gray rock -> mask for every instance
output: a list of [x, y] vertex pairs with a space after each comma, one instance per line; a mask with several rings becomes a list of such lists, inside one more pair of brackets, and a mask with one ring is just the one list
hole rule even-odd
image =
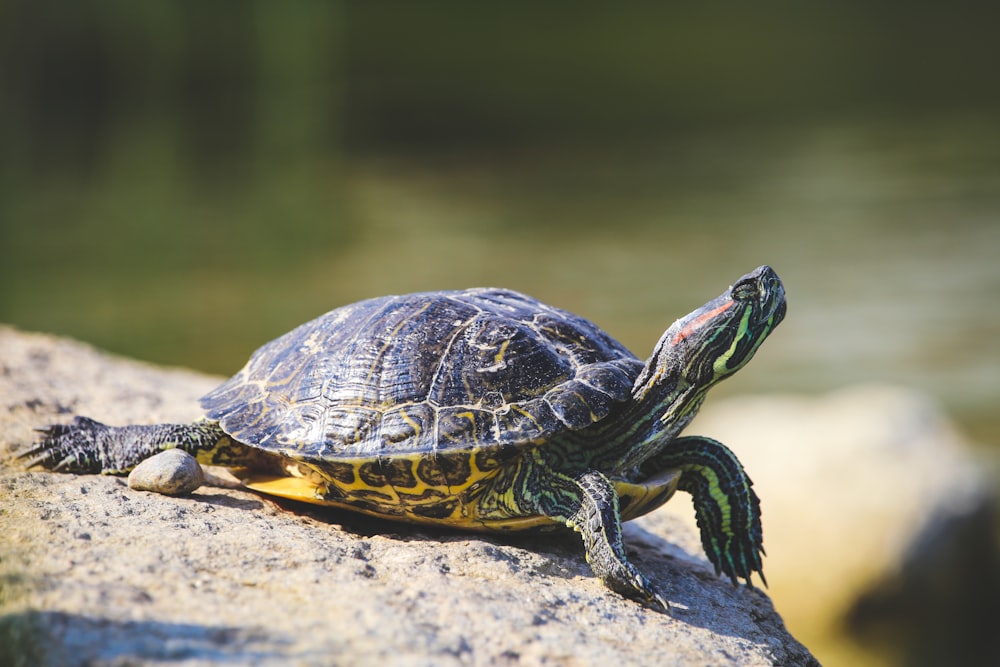
[[194, 457], [183, 450], [171, 449], [159, 453], [143, 461], [132, 470], [127, 479], [128, 488], [139, 491], [147, 491], [170, 495], [183, 495], [191, 493], [200, 487], [205, 481], [205, 476], [202, 468]]
[[21, 471], [10, 454], [34, 440], [33, 428], [81, 414], [113, 424], [192, 420], [198, 416], [197, 398], [221, 379], [114, 358], [79, 343], [0, 327], [0, 536], [0, 581], [5, 583], [0, 612], [0, 642], [19, 662], [44, 665], [177, 664], [323, 665], [374, 662], [395, 665], [593, 665], [616, 664], [711, 665], [816, 665], [813, 656], [788, 633], [767, 596], [753, 588], [735, 587], [715, 576], [692, 531], [666, 514], [627, 524], [625, 535], [632, 558], [665, 591], [674, 608], [673, 617], [657, 613], [608, 591], [590, 572], [577, 537], [570, 533], [510, 537], [435, 531], [262, 497], [242, 489], [203, 486], [185, 498], [134, 492], [120, 478]]

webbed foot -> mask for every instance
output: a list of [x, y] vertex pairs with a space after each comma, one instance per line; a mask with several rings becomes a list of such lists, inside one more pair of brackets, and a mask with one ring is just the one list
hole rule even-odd
[[680, 489], [692, 495], [703, 548], [718, 574], [726, 575], [735, 585], [742, 578], [749, 586], [752, 574], [757, 573], [765, 587], [766, 583], [762, 569], [763, 544], [759, 498], [753, 490], [751, 481], [736, 456], [720, 442], [701, 436], [684, 436], [673, 441], [659, 454], [644, 465], [646, 471], [674, 468], [681, 470]]
[[41, 435], [40, 439], [27, 449], [18, 453], [17, 458], [22, 461], [26, 468], [42, 467], [53, 471], [71, 473], [96, 473], [105, 472], [103, 460], [106, 456], [106, 443], [113, 428], [86, 417], [77, 416], [71, 424], [55, 424], [44, 428], [36, 429]]
[[163, 450], [178, 448], [194, 455], [210, 450], [225, 437], [216, 423], [135, 425], [109, 426], [89, 418], [77, 416], [70, 424], [56, 424], [39, 430], [41, 437], [34, 445], [17, 455], [27, 468], [39, 466], [56, 472], [81, 473], [126, 474], [142, 461]]

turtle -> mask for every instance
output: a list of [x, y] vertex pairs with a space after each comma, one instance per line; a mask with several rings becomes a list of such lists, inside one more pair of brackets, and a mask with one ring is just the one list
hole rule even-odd
[[85, 417], [39, 429], [41, 437], [20, 455], [26, 466], [73, 473], [125, 474], [146, 458], [171, 448], [183, 449], [204, 464], [228, 466], [254, 491], [400, 521], [485, 531], [510, 531], [565, 526], [580, 533], [591, 569], [611, 589], [665, 613], [670, 607], [658, 588], [627, 559], [621, 524], [665, 504], [678, 489], [691, 494], [704, 550], [716, 571], [736, 584], [757, 573], [765, 586], [760, 501], [735, 453], [711, 437], [679, 435], [695, 416], [710, 388], [743, 367], [786, 314], [785, 288], [773, 269], [765, 265], [743, 276], [718, 297], [671, 324], [645, 362], [592, 322], [518, 292], [494, 287], [378, 297], [337, 308], [260, 347], [238, 373], [200, 399], [205, 416], [194, 423], [110, 426]]

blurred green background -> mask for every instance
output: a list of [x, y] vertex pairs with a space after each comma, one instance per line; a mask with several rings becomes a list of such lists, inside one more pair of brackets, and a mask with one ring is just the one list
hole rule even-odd
[[865, 381], [899, 382], [933, 394], [979, 444], [1000, 446], [1000, 99], [996, 14], [953, 3], [761, 3], [729, 6], [599, 5], [586, 3], [257, 2], [3, 2], [0, 10], [0, 320], [27, 329], [67, 334], [126, 355], [228, 375], [260, 344], [333, 307], [384, 293], [488, 285], [514, 287], [595, 320], [644, 358], [665, 327], [759, 264], [772, 264], [786, 282], [790, 306], [787, 320], [749, 368], [716, 392], [813, 392]]

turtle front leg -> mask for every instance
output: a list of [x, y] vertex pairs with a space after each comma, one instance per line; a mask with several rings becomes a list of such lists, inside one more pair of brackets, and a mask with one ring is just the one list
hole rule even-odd
[[763, 547], [760, 502], [752, 487], [752, 482], [734, 453], [721, 443], [711, 438], [700, 436], [685, 436], [672, 441], [665, 449], [642, 465], [641, 470], [645, 476], [667, 469], [678, 469], [682, 472], [678, 488], [691, 494], [704, 550], [718, 573], [724, 573], [736, 585], [738, 578], [745, 579], [749, 586], [752, 573], [756, 572], [766, 587], [762, 566]]
[[637, 599], [660, 611], [669, 612], [669, 605], [648, 580], [628, 561], [623, 542], [618, 498], [612, 482], [599, 471], [589, 470], [572, 477], [549, 473], [541, 488], [547, 490], [536, 498], [539, 512], [566, 524], [581, 534], [586, 552], [586, 557], [594, 572], [611, 589], [627, 597]]
[[203, 462], [207, 454], [216, 450], [221, 442], [231, 442], [214, 422], [187, 424], [132, 425], [120, 427], [112, 427], [85, 417], [76, 417], [70, 425], [58, 424], [39, 430], [42, 435], [41, 439], [18, 456], [28, 468], [39, 466], [58, 472], [81, 473], [125, 474], [143, 460], [165, 449], [180, 448], [196, 456]]

